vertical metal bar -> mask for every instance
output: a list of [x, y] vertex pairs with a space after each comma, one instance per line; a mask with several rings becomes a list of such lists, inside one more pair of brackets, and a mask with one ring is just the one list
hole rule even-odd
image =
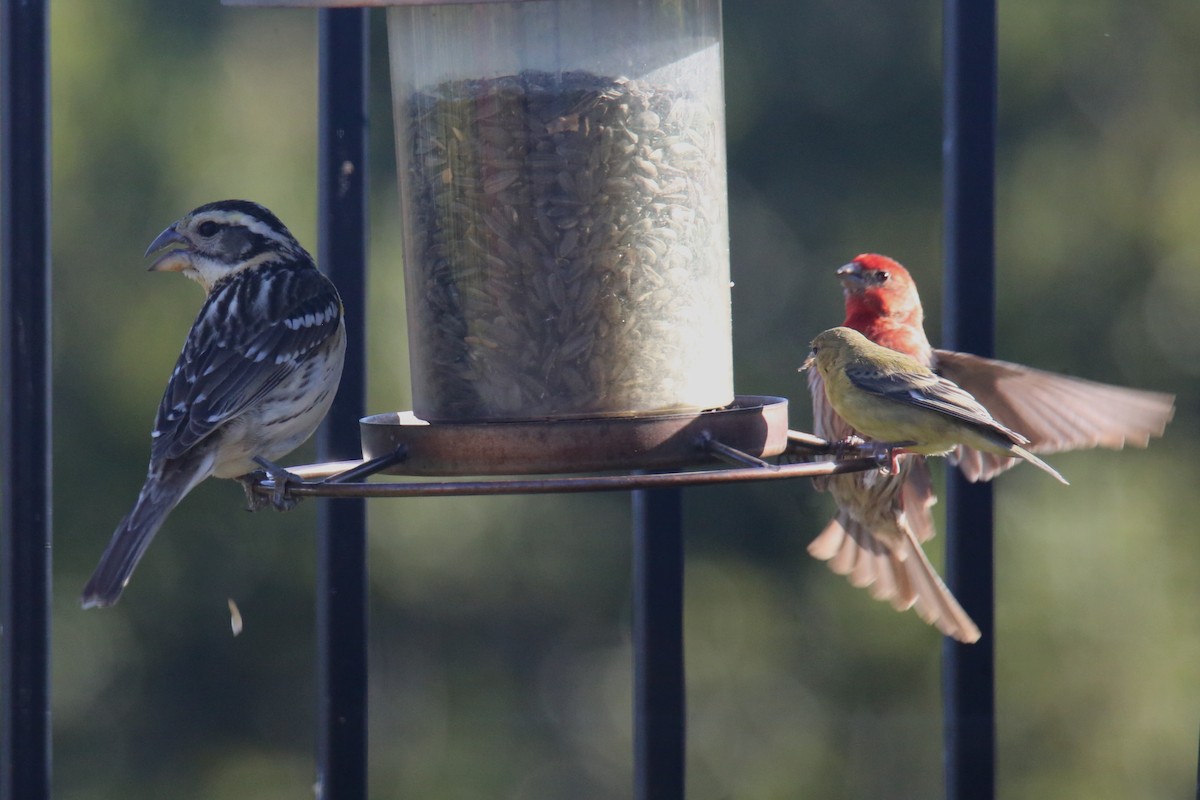
[[684, 566], [682, 509], [682, 491], [678, 488], [636, 490], [632, 493], [634, 598], [633, 620], [634, 642], [634, 736], [635, 800], [680, 800], [684, 797], [686, 724], [683, 637], [683, 596]]
[[51, 761], [49, 678], [51, 557], [50, 326], [48, 33], [47, 3], [28, 0], [0, 0], [0, 247], [0, 384], [3, 388], [0, 437], [0, 473], [3, 486], [0, 507], [0, 702], [3, 716], [0, 733], [0, 797], [39, 800], [49, 797]]
[[[945, 311], [942, 340], [948, 348], [990, 356], [994, 349], [994, 205], [997, 73], [996, 0], [944, 0], [944, 123]], [[947, 639], [943, 647], [946, 797], [976, 800], [995, 797], [996, 738], [994, 676], [995, 645], [993, 543], [993, 501], [990, 483], [969, 484], [956, 469], [949, 474], [947, 490], [947, 579], [951, 589], [982, 630], [981, 641], [967, 646]]]
[[[319, 459], [336, 460], [361, 457], [357, 422], [365, 413], [365, 366], [366, 180], [368, 12], [363, 8], [319, 10], [319, 263], [337, 286], [345, 308], [348, 344], [341, 386], [328, 417], [318, 434]], [[318, 681], [317, 794], [318, 800], [364, 800], [367, 796], [367, 649], [366, 506], [360, 499], [321, 499], [319, 513], [317, 602]]]

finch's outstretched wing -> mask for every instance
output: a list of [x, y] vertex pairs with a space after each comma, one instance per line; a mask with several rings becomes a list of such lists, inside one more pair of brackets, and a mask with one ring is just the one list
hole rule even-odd
[[[1127, 445], [1145, 448], [1151, 438], [1161, 436], [1174, 411], [1174, 395], [1126, 388], [1048, 372], [1013, 363], [945, 350], [935, 350], [935, 369], [973, 395], [1002, 424], [1020, 432], [1029, 439], [1028, 449], [1039, 454], [1097, 447], [1119, 449]], [[1016, 462], [1012, 459], [960, 448], [953, 457], [969, 480], [989, 480]]]
[[898, 403], [933, 411], [975, 428], [984, 433], [1001, 437], [1017, 444], [1023, 444], [1026, 440], [1022, 435], [998, 423], [983, 405], [970, 394], [954, 383], [929, 371], [893, 369], [881, 369], [873, 366], [852, 364], [844, 370], [850, 382], [858, 389]]

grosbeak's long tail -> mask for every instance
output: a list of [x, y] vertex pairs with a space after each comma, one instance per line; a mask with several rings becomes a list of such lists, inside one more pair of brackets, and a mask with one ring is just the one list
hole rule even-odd
[[119, 599], [135, 568], [168, 515], [190, 490], [211, 472], [211, 460], [208, 464], [198, 463], [183, 465], [183, 469], [164, 470], [160, 465], [153, 466], [133, 508], [117, 527], [94, 572], [84, 588], [81, 600], [84, 608], [112, 606]]

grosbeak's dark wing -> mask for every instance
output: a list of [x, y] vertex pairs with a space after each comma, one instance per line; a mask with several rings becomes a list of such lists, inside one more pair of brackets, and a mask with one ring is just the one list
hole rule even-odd
[[[292, 262], [283, 262], [231, 274], [214, 288], [198, 314], [162, 398], [153, 433], [152, 460], [178, 458], [226, 422], [252, 406], [291, 373], [314, 350], [336, 333], [340, 318], [340, 300], [333, 286], [317, 269]], [[255, 313], [244, 313], [252, 304]]]

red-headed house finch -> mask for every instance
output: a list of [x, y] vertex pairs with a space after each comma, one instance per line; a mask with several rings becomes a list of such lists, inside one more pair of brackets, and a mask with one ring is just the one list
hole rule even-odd
[[[884, 256], [865, 253], [837, 270], [844, 288], [846, 315], [844, 325], [865, 334], [870, 340], [913, 357], [969, 391], [999, 422], [1029, 438], [1028, 451], [1043, 453], [1098, 447], [1119, 449], [1127, 443], [1144, 448], [1152, 436], [1160, 436], [1173, 413], [1173, 396], [1119, 387], [1050, 373], [1007, 362], [932, 348], [923, 330], [923, 310], [915, 284], [903, 266]], [[832, 492], [838, 507], [837, 515], [809, 546], [809, 552], [856, 585], [869, 587], [872, 595], [902, 610], [913, 606], [921, 617], [949, 636], [966, 642], [978, 639], [978, 630], [940, 580], [930, 583], [925, 570], [909, 558], [915, 543], [929, 540], [935, 532], [929, 508], [937, 501], [923, 455], [899, 455], [896, 473], [869, 472], [832, 476], [816, 483]], [[814, 432], [828, 440], [841, 440], [856, 433], [827, 403], [819, 372], [810, 370], [809, 384], [814, 406]], [[1014, 459], [959, 446], [951, 456], [970, 480], [988, 480], [1015, 463]]]

